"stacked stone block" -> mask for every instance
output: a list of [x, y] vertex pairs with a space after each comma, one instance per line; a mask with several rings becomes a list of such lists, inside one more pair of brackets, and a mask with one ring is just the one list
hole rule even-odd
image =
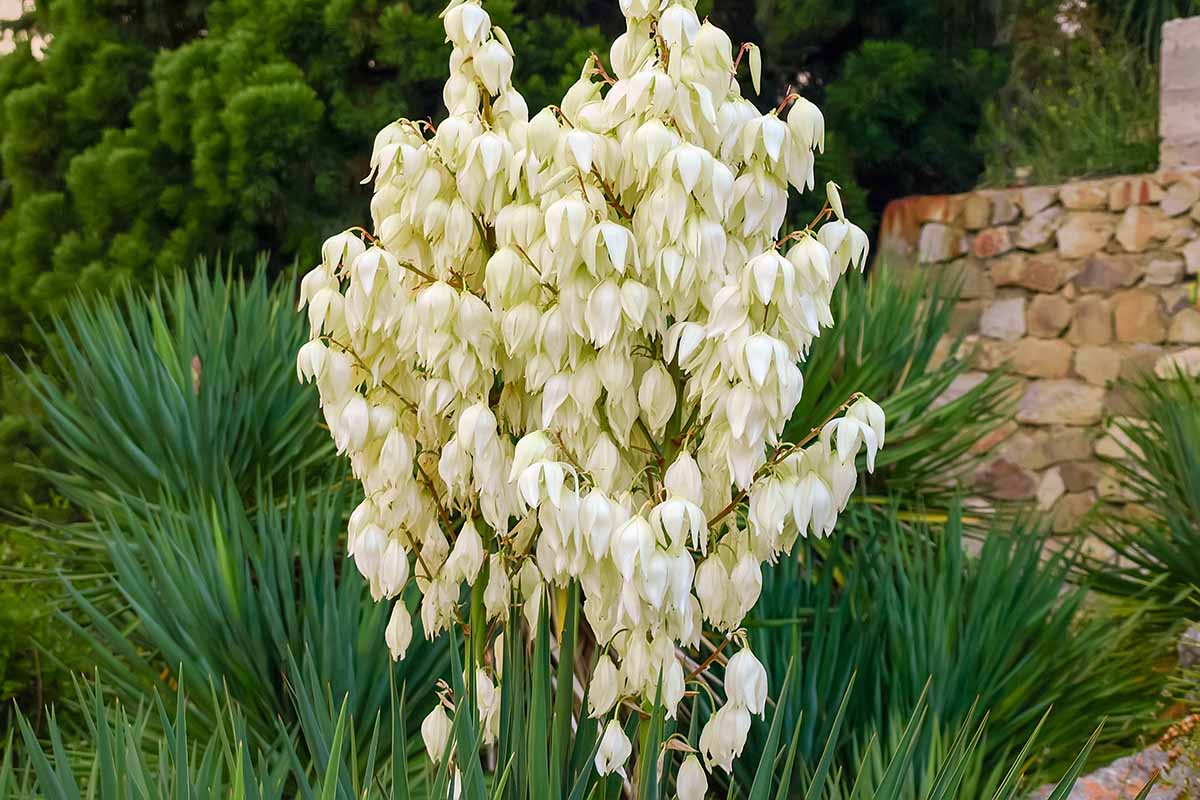
[[1115, 380], [1147, 373], [1164, 374], [1178, 363], [1200, 368], [1200, 312], [1194, 290], [1200, 267], [1200, 171], [1179, 171], [1072, 183], [1062, 186], [972, 192], [964, 195], [912, 198], [896, 202], [886, 210], [880, 242], [890, 264], [914, 263], [925, 278], [943, 277], [961, 282], [962, 294], [953, 324], [976, 354], [978, 371], [963, 377], [961, 389], [1002, 365], [1017, 377], [1016, 418], [976, 447], [984, 463], [976, 477], [978, 490], [997, 498], [1033, 501], [1050, 514], [1057, 531], [1069, 531], [1100, 496], [1118, 501], [1116, 484], [1097, 457], [1122, 454], [1111, 423], [1130, 411]]

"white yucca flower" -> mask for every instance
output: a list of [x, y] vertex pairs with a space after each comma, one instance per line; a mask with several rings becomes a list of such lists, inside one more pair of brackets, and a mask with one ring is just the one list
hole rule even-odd
[[[700, 744], [707, 767], [729, 768], [744, 744], [752, 715], [764, 713], [767, 675], [737, 631], [762, 589], [762, 563], [789, 551], [797, 536], [828, 536], [858, 481], [854, 459], [864, 450], [870, 467], [885, 438], [883, 411], [858, 395], [799, 443], [780, 441], [804, 388], [801, 365], [815, 337], [834, 322], [829, 303], [841, 274], [866, 262], [868, 238], [845, 217], [836, 183], [827, 183], [825, 210], [805, 229], [783, 233], [788, 192], [813, 189], [815, 152], [824, 148], [824, 118], [813, 104], [793, 94], [766, 116], [741, 95], [736, 73], [745, 54], [756, 90], [762, 68], [758, 48], [748, 45], [735, 54], [726, 34], [694, 13], [694, 0], [620, 0], [628, 28], [611, 46], [612, 78], [593, 56], [560, 103], [533, 116], [511, 82], [514, 55], [507, 37], [476, 0], [453, 0], [443, 17], [452, 52], [443, 96], [449, 115], [440, 125], [401, 119], [379, 131], [371, 157], [371, 233], [361, 227], [332, 236], [300, 288], [312, 335], [297, 355], [297, 376], [318, 384], [324, 416], [339, 451], [347, 455], [366, 496], [350, 519], [349, 549], [376, 599], [397, 598], [410, 581], [418, 587], [423, 634], [431, 637], [455, 622], [462, 583], [477, 587], [485, 617], [505, 623], [514, 603], [534, 627], [548, 587], [580, 582], [585, 619], [603, 652], [593, 680], [590, 714], [607, 717], [625, 697], [662, 698], [673, 717], [704, 637], [736, 637], [743, 645], [726, 670], [727, 701], [704, 726]], [[475, 664], [485, 731], [494, 736], [500, 664]], [[609, 722], [596, 764], [602, 772], [618, 771], [630, 748], [619, 725]], [[404, 656], [413, 624], [398, 599], [386, 635], [393, 657]], [[444, 712], [436, 708], [421, 731], [433, 755], [440, 756], [449, 731]], [[701, 796], [705, 776], [691, 760], [683, 794]]]

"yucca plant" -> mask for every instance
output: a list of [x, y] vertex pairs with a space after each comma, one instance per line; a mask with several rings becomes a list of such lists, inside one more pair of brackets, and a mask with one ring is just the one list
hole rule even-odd
[[[261, 489], [248, 509], [232, 485], [204, 511], [190, 511], [166, 503], [152, 521], [133, 512], [111, 518], [101, 529], [113, 564], [112, 586], [125, 613], [114, 613], [115, 604], [78, 589], [68, 577], [66, 585], [78, 612], [64, 617], [91, 646], [93, 654], [127, 702], [133, 703], [163, 676], [175, 676], [179, 664], [187, 667], [176, 679], [188, 683], [198, 728], [218, 716], [205, 689], [214, 682], [238, 698], [248, 729], [260, 744], [275, 738], [279, 720], [295, 720], [298, 712], [288, 695], [289, 653], [308, 652], [319, 675], [338, 696], [346, 695], [350, 714], [366, 719], [387, 706], [388, 655], [379, 646], [387, 621], [386, 609], [371, 602], [366, 586], [345, 568], [343, 531], [350, 491], [331, 482], [306, 489], [300, 476], [286, 494]], [[415, 708], [428, 707], [432, 683], [444, 658], [443, 644], [418, 645], [401, 666]]]
[[892, 515], [856, 515], [827, 549], [808, 542], [796, 561], [781, 561], [766, 571], [761, 601], [747, 622], [754, 646], [776, 684], [793, 661], [798, 689], [781, 708], [800, 731], [801, 754], [813, 759], [833, 724], [827, 698], [847, 692], [849, 674], [858, 675], [847, 709], [847, 753], [871, 754], [866, 742], [874, 734], [891, 743], [922, 696], [933, 720], [919, 741], [914, 770], [919, 785], [935, 775], [954, 732], [984, 709], [991, 713], [987, 734], [972, 751], [976, 760], [965, 779], [982, 796], [1051, 707], [1056, 710], [1041, 727], [1035, 761], [1023, 764], [1044, 777], [1068, 764], [1094, 725], [1098, 708], [1111, 720], [1097, 741], [1096, 757], [1109, 757], [1153, 724], [1159, 685], [1146, 668], [1138, 615], [1117, 622], [1087, 612], [1086, 588], [1072, 585], [1073, 560], [1067, 552], [1047, 554], [1047, 540], [1030, 519], [996, 521], [968, 556], [961, 507], [953, 506], [945, 524], [908, 523]]
[[1131, 413], [1115, 423], [1123, 457], [1104, 459], [1117, 483], [1116, 497], [1137, 513], [1101, 513], [1091, 516], [1092, 530], [1116, 555], [1117, 559], [1091, 559], [1084, 565], [1098, 588], [1112, 597], [1137, 602], [1152, 598], [1156, 611], [1151, 618], [1159, 628], [1174, 628], [1194, 610], [1190, 597], [1200, 582], [1200, 380], [1180, 373], [1165, 380], [1147, 378], [1125, 384], [1132, 404]]
[[[220, 725], [221, 688], [237, 698], [240, 718], [251, 741], [268, 751], [282, 745], [280, 723], [294, 727], [299, 712], [287, 687], [294, 677], [289, 654], [305, 653], [317, 675], [348, 701], [348, 713], [366, 719], [388, 705], [388, 654], [379, 646], [387, 620], [385, 610], [371, 603], [367, 588], [346, 566], [344, 531], [353, 502], [343, 473], [325, 463], [332, 451], [308, 390], [298, 384], [287, 362], [304, 332], [293, 314], [291, 283], [270, 284], [261, 267], [249, 278], [228, 278], [201, 268], [159, 285], [151, 292], [128, 291], [115, 300], [75, 301], [45, 331], [58, 352], [55, 369], [30, 371], [28, 382], [43, 406], [51, 448], [69, 468], [45, 474], [74, 503], [80, 518], [76, 523], [29, 529], [43, 540], [52, 559], [36, 576], [59, 584], [61, 622], [74, 629], [105, 676], [104, 685], [129, 707], [145, 706], [155, 689], [177, 682], [188, 688], [191, 731], [211, 735]], [[442, 668], [444, 645], [415, 644], [400, 673], [412, 686], [409, 703], [419, 709], [429, 706], [431, 677]]]
[[41, 331], [53, 358], [48, 369], [33, 367], [25, 377], [45, 416], [45, 433], [63, 469], [48, 474], [56, 490], [95, 517], [110, 509], [156, 501], [162, 496], [184, 498], [200, 487], [212, 494], [223, 492], [228, 480], [249, 496], [262, 481], [286, 483], [297, 469], [326, 464], [332, 451], [327, 436], [318, 428], [311, 393], [297, 385], [291, 365], [297, 341], [303, 341], [303, 324], [292, 312], [292, 294], [288, 286], [272, 287], [262, 260], [247, 278], [233, 277], [200, 261], [189, 275], [163, 281], [149, 290], [129, 288], [113, 297], [75, 299]]
[[[452, 690], [456, 699], [450, 733], [439, 761], [415, 766], [391, 755], [408, 752], [406, 689], [390, 679], [388, 711], [367, 720], [348, 713], [348, 701], [316, 681], [313, 669], [297, 668], [295, 698], [302, 711], [297, 729], [280, 732], [293, 747], [303, 739], [321, 757], [314, 768], [290, 751], [261, 751], [248, 731], [238, 702], [228, 692], [214, 697], [218, 725], [199, 737], [189, 727], [191, 699], [181, 686], [171, 706], [157, 694], [132, 711], [110, 699], [100, 680], [79, 689], [92, 744], [83, 752], [71, 752], [54, 716], [50, 718], [48, 747], [36, 736], [25, 717], [16, 715], [25, 751], [15, 751], [11, 735], [0, 763], [0, 796], [60, 800], [147, 798], [284, 798], [370, 800], [455, 797], [488, 800], [507, 798], [665, 798], [673, 794], [677, 761], [696, 738], [695, 719], [665, 720], [661, 705], [634, 710], [628, 728], [641, 750], [661, 756], [642, 759], [635, 775], [600, 777], [589, 766], [599, 746], [595, 729], [580, 712], [585, 704], [562, 661], [555, 665], [550, 652], [553, 627], [543, 613], [533, 648], [506, 646], [520, 673], [503, 685], [504, 737], [479, 756], [480, 726], [471, 682], [462, 679], [461, 660], [453, 658]], [[770, 800], [793, 798], [841, 800], [946, 800], [969, 797], [1015, 800], [1026, 791], [1022, 767], [1034, 749], [1036, 728], [986, 793], [966, 781], [975, 765], [974, 754], [985, 734], [986, 719], [974, 712], [959, 726], [944, 729], [932, 722], [925, 694], [885, 747], [873, 739], [862, 756], [845, 763], [836, 757], [846, 698], [835, 709], [835, 724], [818, 760], [807, 762], [798, 751], [799, 728], [789, 733], [782, 714], [771, 712], [766, 746], [746, 783], [732, 783], [726, 796]], [[1049, 797], [1065, 800], [1101, 732], [1096, 728]], [[945, 733], [938, 763], [919, 771], [920, 742], [932, 726]], [[572, 599], [565, 608], [567, 630], [577, 612]], [[795, 686], [789, 679], [781, 689], [784, 704]], [[457, 643], [470, 650], [472, 636]]]

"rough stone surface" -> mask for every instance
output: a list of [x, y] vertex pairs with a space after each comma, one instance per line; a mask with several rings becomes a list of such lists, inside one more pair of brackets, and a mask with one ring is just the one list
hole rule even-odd
[[1006, 225], [1014, 223], [1021, 216], [1021, 210], [1016, 204], [1014, 194], [1010, 192], [1000, 192], [991, 196], [992, 208], [991, 225]]
[[1068, 341], [1073, 344], [1105, 344], [1111, 341], [1113, 336], [1113, 322], [1111, 305], [1108, 300], [1097, 296], [1086, 296], [1073, 303], [1073, 319], [1067, 335]]
[[979, 322], [979, 330], [984, 336], [1007, 341], [1015, 341], [1025, 334], [1026, 330], [1025, 308], [1027, 303], [1022, 296], [995, 300], [985, 308]]
[[1164, 379], [1172, 377], [1182, 373], [1192, 377], [1200, 373], [1200, 348], [1194, 347], [1175, 353], [1162, 356], [1157, 360], [1154, 366], [1154, 374], [1158, 377]]
[[987, 227], [991, 221], [992, 213], [992, 200], [987, 194], [978, 193], [968, 196], [963, 205], [963, 224], [969, 230], [977, 230]]
[[1185, 308], [1177, 313], [1172, 317], [1168, 333], [1168, 341], [1180, 344], [1189, 344], [1200, 343], [1200, 311], [1195, 308]]
[[1038, 294], [1031, 299], [1027, 312], [1027, 330], [1030, 335], [1045, 338], [1052, 338], [1061, 335], [1070, 323], [1073, 311], [1071, 302], [1057, 294]]
[[1162, 311], [1162, 304], [1157, 294], [1143, 289], [1135, 289], [1120, 293], [1115, 297], [1113, 311], [1116, 336], [1119, 341], [1154, 343], [1165, 341], [1167, 330]]
[[974, 371], [961, 374], [954, 379], [946, 390], [933, 404], [933, 408], [938, 408], [964, 395], [987, 379], [987, 372]]
[[925, 225], [922, 229], [918, 246], [918, 254], [921, 261], [932, 263], [937, 263], [951, 260], [965, 253], [965, 237], [960, 229], [942, 224], [932, 223]]
[[1063, 380], [1039, 380], [1031, 382], [1020, 399], [1016, 415], [1018, 422], [1036, 425], [1064, 424], [1069, 425], [1094, 425], [1103, 417], [1105, 395], [1104, 390], [1077, 380]]
[[1059, 469], [1065, 486], [1068, 492], [1078, 493], [1095, 488], [1099, 480], [1100, 474], [1100, 465], [1093, 461], [1069, 461], [1060, 465]]
[[1048, 463], [1060, 463], [1064, 461], [1084, 459], [1090, 457], [1092, 450], [1092, 436], [1087, 430], [1076, 427], [1060, 426], [1051, 429], [1046, 435], [1045, 446], [1048, 451]]
[[1162, 257], [1151, 259], [1145, 268], [1143, 279], [1145, 284], [1160, 286], [1168, 286], [1178, 284], [1182, 279], [1185, 265], [1182, 257], [1174, 255], [1166, 255]]
[[975, 344], [975, 366], [982, 370], [992, 371], [1001, 368], [1011, 360], [1015, 343], [1008, 341], [1003, 341], [980, 336]]
[[1039, 510], [1048, 511], [1052, 509], [1055, 504], [1065, 493], [1066, 489], [1059, 467], [1051, 467], [1044, 472], [1036, 493], [1037, 506]]
[[1113, 211], [1122, 211], [1134, 205], [1157, 203], [1163, 198], [1163, 191], [1157, 182], [1146, 176], [1139, 176], [1116, 180], [1110, 185], [1109, 196], [1109, 209]]
[[1108, 187], [1104, 181], [1071, 182], [1059, 188], [1059, 196], [1063, 206], [1073, 210], [1097, 210], [1104, 209], [1108, 202]]
[[951, 314], [949, 326], [951, 334], [956, 336], [968, 334], [977, 331], [983, 308], [983, 301], [965, 301], [957, 304]]
[[1182, 252], [1185, 260], [1186, 270], [1189, 275], [1195, 275], [1200, 273], [1200, 239], [1196, 239], [1182, 248]]
[[1178, 644], [1178, 665], [1184, 669], [1190, 669], [1200, 665], [1200, 626], [1191, 626], [1181, 635]]
[[1017, 203], [1026, 217], [1033, 217], [1043, 210], [1054, 204], [1058, 196], [1058, 190], [1054, 187], [1032, 187], [1021, 190], [1017, 198]]
[[1095, 506], [1096, 496], [1093, 491], [1085, 491], [1076, 493], [1069, 492], [1063, 495], [1055, 505], [1052, 514], [1052, 528], [1055, 533], [1068, 533], [1076, 530], [1084, 516]]
[[1037, 487], [1036, 477], [1029, 470], [1005, 459], [1001, 458], [995, 460], [977, 473], [975, 477], [977, 484], [986, 490], [989, 496], [1003, 500], [1021, 500], [1033, 498]]
[[1158, 291], [1166, 312], [1172, 315], [1190, 307], [1194, 307], [1192, 286], [1183, 283], [1164, 288]]
[[1108, 458], [1123, 458], [1130, 454], [1139, 455], [1141, 451], [1125, 432], [1125, 427], [1132, 427], [1138, 425], [1137, 420], [1126, 417], [1114, 417], [1105, 428], [1105, 434], [1096, 442], [1095, 449], [1096, 455]]
[[[1176, 759], [1161, 747], [1155, 746], [1136, 754], [1118, 759], [1107, 766], [1078, 779], [1065, 800], [1133, 800], [1149, 781], [1158, 773], [1159, 779], [1146, 800], [1180, 800], [1200, 796], [1200, 782], [1195, 769], [1184, 759]], [[1030, 800], [1044, 800], [1054, 792], [1054, 784], [1049, 784], [1039, 788], [1030, 796]]]
[[1065, 378], [1070, 370], [1073, 350], [1069, 344], [1059, 339], [1045, 339], [1026, 337], [1017, 342], [1012, 354], [1012, 367], [1015, 372], [1031, 377], [1044, 378]]
[[1190, 212], [1193, 205], [1200, 201], [1200, 180], [1192, 178], [1185, 178], [1174, 183], [1168, 188], [1160, 206], [1164, 214], [1170, 217], [1179, 216]]
[[1127, 252], [1141, 252], [1147, 249], [1154, 240], [1166, 238], [1170, 230], [1161, 211], [1147, 206], [1132, 206], [1126, 210], [1116, 230], [1116, 239]]
[[1066, 215], [1065, 219], [1055, 232], [1059, 252], [1063, 257], [1068, 259], [1085, 257], [1103, 249], [1113, 237], [1116, 228], [1112, 215], [1104, 213], [1090, 212], [1074, 212]]
[[1014, 420], [1007, 420], [992, 432], [984, 436], [972, 445], [971, 452], [975, 455], [982, 455], [990, 453], [1021, 428]]
[[1098, 253], [1085, 259], [1080, 270], [1072, 279], [1073, 285], [1082, 292], [1111, 292], [1117, 289], [1131, 287], [1137, 282], [1142, 273], [1142, 262], [1137, 256], [1119, 255], [1104, 253]]
[[[1144, 379], [1152, 373], [1162, 356], [1164, 351], [1163, 347], [1155, 344], [1143, 343], [1135, 343], [1124, 348], [1122, 353], [1119, 379], [1131, 381]], [[1121, 387], [1120, 394], [1123, 398], [1129, 394], [1128, 387]]]
[[991, 258], [1012, 250], [1014, 246], [1011, 227], [996, 227], [982, 230], [975, 236], [971, 247], [973, 255], [979, 258]]
[[1121, 361], [1119, 354], [1113, 348], [1094, 345], [1085, 345], [1075, 350], [1074, 363], [1075, 373], [1091, 384], [1103, 386], [1116, 379], [1120, 373]]
[[992, 262], [991, 277], [997, 287], [1016, 286], [1039, 292], [1056, 292], [1076, 272], [1077, 264], [1064, 261], [1052, 252], [1035, 255], [1016, 253], [1007, 255]]
[[1039, 212], [1019, 228], [1016, 239], [1016, 246], [1025, 250], [1036, 250], [1050, 242], [1063, 219], [1064, 211], [1059, 207], [1051, 207]]
[[950, 284], [960, 286], [960, 292], [959, 296], [961, 300], [990, 299], [994, 294], [994, 286], [989, 278], [985, 268], [979, 260], [971, 258], [963, 258], [946, 264], [944, 268], [944, 276]]

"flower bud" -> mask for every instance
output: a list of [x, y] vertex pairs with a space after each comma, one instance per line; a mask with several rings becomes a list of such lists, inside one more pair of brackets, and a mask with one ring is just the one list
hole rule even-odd
[[708, 786], [706, 774], [697, 757], [693, 754], [689, 754], [685, 759], [679, 770], [676, 781], [677, 800], [702, 800], [706, 797]]
[[638, 392], [638, 402], [644, 419], [652, 432], [661, 433], [675, 409], [676, 399], [675, 387], [670, 374], [661, 363], [656, 363], [643, 375]]
[[369, 580], [373, 580], [379, 569], [380, 562], [387, 545], [387, 536], [379, 526], [372, 523], [364, 526], [353, 543], [352, 554], [360, 574]]
[[489, 620], [497, 619], [506, 620], [510, 601], [511, 588], [509, 580], [502, 557], [497, 554], [493, 554], [489, 557], [488, 580], [484, 593], [484, 607]]
[[699, 467], [692, 455], [687, 450], [681, 450], [672, 463], [666, 470], [663, 483], [667, 491], [684, 499], [698, 506], [703, 506], [704, 495], [702, 479]]
[[412, 639], [413, 631], [410, 614], [402, 599], [394, 603], [388, 624], [385, 630], [385, 640], [393, 661], [403, 659]]
[[409, 565], [407, 552], [398, 540], [389, 538], [380, 563], [377, 580], [381, 596], [389, 598], [394, 597], [401, 592], [409, 577]]
[[445, 753], [451, 732], [452, 722], [440, 703], [426, 716], [421, 725], [421, 734], [428, 755], [434, 763], [440, 763]]
[[725, 606], [728, 600], [729, 578], [719, 557], [715, 554], [706, 559], [697, 567], [695, 577], [695, 590], [706, 620], [710, 621], [714, 626], [723, 627]]
[[588, 688], [589, 715], [596, 719], [605, 715], [615, 704], [621, 689], [621, 677], [617, 669], [607, 654], [601, 654], [594, 669]]
[[797, 97], [794, 102], [788, 114], [787, 123], [793, 134], [795, 142], [802, 147], [809, 150], [818, 149], [824, 153], [825, 129], [825, 124], [823, 116], [819, 108], [810, 101], [802, 97]]
[[464, 523], [455, 542], [454, 547], [446, 563], [446, 571], [451, 575], [453, 580], [464, 580], [468, 585], [473, 585], [482, 565], [485, 555], [481, 538], [472, 520], [468, 518]]

